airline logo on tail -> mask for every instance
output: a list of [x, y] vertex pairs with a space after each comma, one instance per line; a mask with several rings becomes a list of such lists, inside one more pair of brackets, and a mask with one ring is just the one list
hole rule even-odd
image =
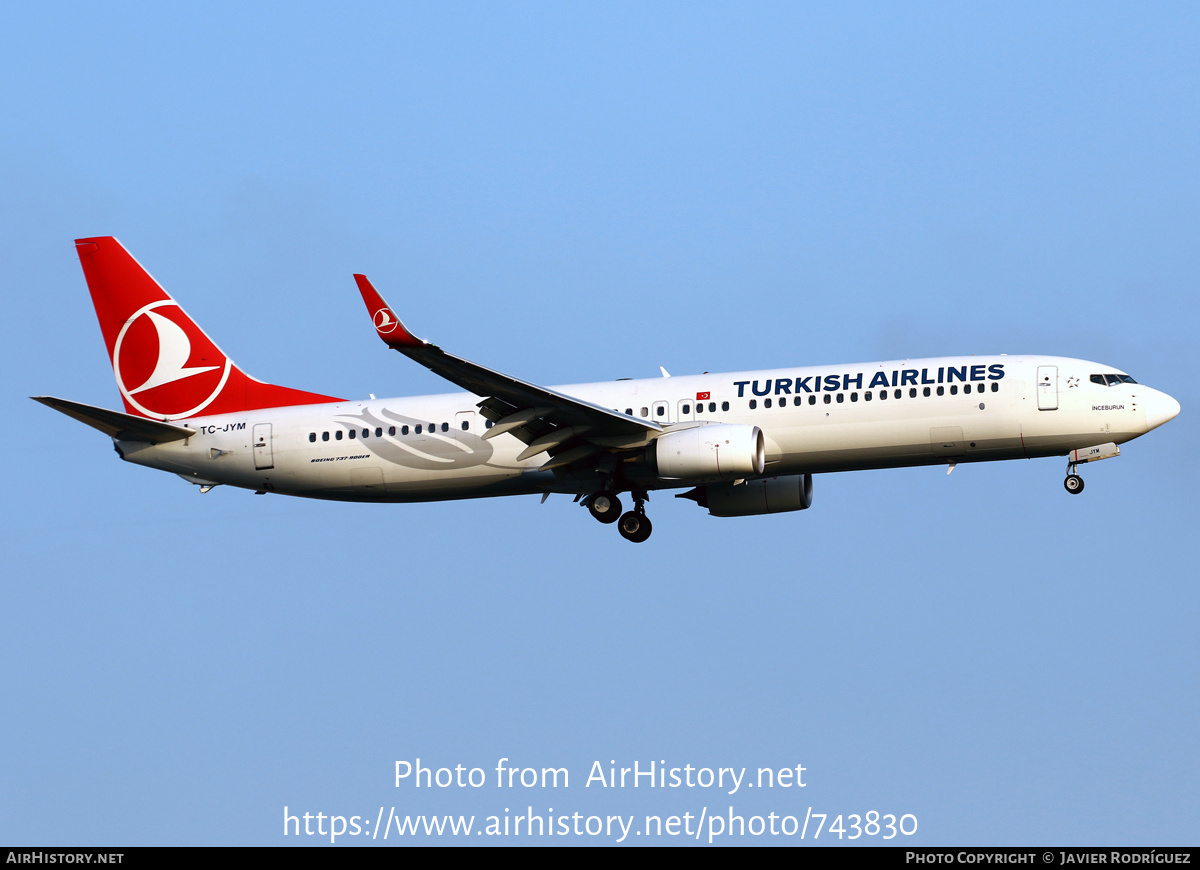
[[[113, 364], [118, 386], [125, 400], [145, 415], [157, 417], [188, 417], [199, 413], [219, 395], [229, 376], [232, 364], [171, 300], [160, 300], [141, 307], [121, 328], [114, 345]], [[157, 389], [172, 384], [177, 384], [170, 390]], [[186, 385], [176, 383], [191, 378]], [[194, 364], [213, 361], [217, 364]]]
[[336, 402], [337, 398], [261, 382], [247, 375], [232, 362], [114, 237], [94, 237], [76, 240], [76, 246], [127, 413], [163, 420], [183, 419], [204, 413], [210, 415], [265, 408]]

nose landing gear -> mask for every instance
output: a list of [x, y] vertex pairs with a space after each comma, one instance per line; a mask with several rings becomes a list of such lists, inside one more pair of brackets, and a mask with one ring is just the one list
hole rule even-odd
[[1103, 444], [1072, 450], [1068, 455], [1067, 476], [1064, 482], [1065, 489], [1072, 494], [1080, 494], [1084, 488], [1084, 482], [1077, 472], [1078, 465], [1103, 459], [1115, 457], [1120, 455], [1120, 447], [1114, 442], [1108, 442]]
[[1064, 482], [1064, 486], [1067, 491], [1073, 495], [1081, 493], [1084, 488], [1084, 482], [1081, 476], [1077, 475], [1077, 463], [1068, 460], [1067, 475]]

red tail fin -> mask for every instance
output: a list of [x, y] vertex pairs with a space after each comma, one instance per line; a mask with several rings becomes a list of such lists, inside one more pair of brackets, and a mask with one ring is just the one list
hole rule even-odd
[[127, 413], [160, 420], [245, 411], [253, 409], [341, 401], [335, 398], [259, 382], [241, 371], [113, 237], [76, 239], [76, 245]]

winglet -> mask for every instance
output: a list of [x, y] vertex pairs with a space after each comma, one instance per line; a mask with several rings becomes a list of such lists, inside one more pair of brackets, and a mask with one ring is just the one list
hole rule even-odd
[[396, 316], [364, 274], [355, 274], [354, 277], [377, 332], [380, 338], [392, 349], [425, 347], [428, 343], [413, 336]]

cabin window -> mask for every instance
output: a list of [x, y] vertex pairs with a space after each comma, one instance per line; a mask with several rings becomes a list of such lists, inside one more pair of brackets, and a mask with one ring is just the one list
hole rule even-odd
[[322, 441], [328, 441], [329, 439], [329, 433], [330, 432], [326, 431], [322, 433]]
[[[894, 398], [898, 399], [902, 397], [902, 389], [896, 389], [894, 393]], [[915, 395], [915, 390], [916, 389], [912, 390], [913, 395]]]
[[931, 393], [931, 391], [929, 387], [925, 387], [923, 390], [923, 396], [926, 397], [930, 397]]
[[377, 427], [375, 431], [375, 436], [378, 437], [382, 437], [383, 431], [381, 427]]
[[729, 403], [728, 401], [724, 401], [723, 403], [722, 401], [722, 411], [728, 411], [729, 409]]
[[449, 427], [447, 422], [443, 422], [441, 425], [441, 431], [444, 432], [448, 432]]
[[681, 412], [683, 415], [687, 415], [691, 413], [691, 408], [690, 404], [684, 404], [682, 407]]
[[405, 436], [409, 434], [409, 426], [407, 425], [403, 425], [401, 429], [401, 434]]
[[943, 386], [938, 386], [937, 389], [937, 394], [938, 396], [942, 396], [945, 394], [945, 390]]
[[625, 410], [625, 414], [631, 416], [633, 415], [633, 410], [632, 408], [628, 408], [626, 409]]
[[393, 426], [389, 427], [388, 432], [389, 436], [395, 436], [396, 434], [396, 427]]
[[918, 392], [916, 387], [911, 387], [909, 393], [909, 398], [913, 398], [917, 397]]
[[640, 416], [644, 418], [648, 417], [648, 408], [642, 407], [640, 410]]
[[[964, 384], [963, 388], [964, 394], [971, 394], [972, 390], [971, 384]], [[951, 391], [952, 394], [955, 394], [957, 388], [952, 386]], [[981, 389], [982, 391], [982, 384]]]
[[461, 426], [461, 427], [463, 431], [467, 431], [469, 428], [469, 421], [467, 420], [463, 420]]
[[768, 398], [764, 400], [764, 408], [768, 408], [772, 407], [772, 399]]
[[756, 409], [757, 405], [757, 401], [753, 399], [752, 398], [749, 402], [749, 407], [751, 410]]
[[831, 395], [827, 393], [826, 393], [823, 400], [825, 404], [830, 404], [832, 401]]
[[816, 404], [816, 396], [811, 394], [808, 398], [808, 402], [811, 406], [812, 405]]
[[343, 434], [342, 430], [337, 430], [335, 433], [335, 440], [342, 440], [343, 436]]
[[857, 402], [858, 400], [858, 393], [853, 391], [850, 395], [851, 402]]
[[[950, 395], [957, 395], [958, 389], [957, 385], [950, 385]], [[964, 388], [969, 391], [969, 384]]]
[[864, 395], [865, 402], [866, 401], [871, 401], [872, 399], [872, 391], [866, 391]]
[[363, 429], [361, 434], [363, 438], [365, 438], [369, 437], [370, 433], [370, 429]]
[[997, 382], [993, 382], [991, 386], [992, 393], [993, 392], [998, 392], [999, 388], [999, 384]]
[[422, 424], [416, 424], [414, 428], [415, 434], [422, 434], [423, 430]]
[[310, 432], [308, 440], [311, 442], [315, 442], [316, 440], [316, 433], [314, 432]]
[[886, 389], [880, 391], [879, 396], [880, 400], [886, 400], [888, 397], [888, 393]]

